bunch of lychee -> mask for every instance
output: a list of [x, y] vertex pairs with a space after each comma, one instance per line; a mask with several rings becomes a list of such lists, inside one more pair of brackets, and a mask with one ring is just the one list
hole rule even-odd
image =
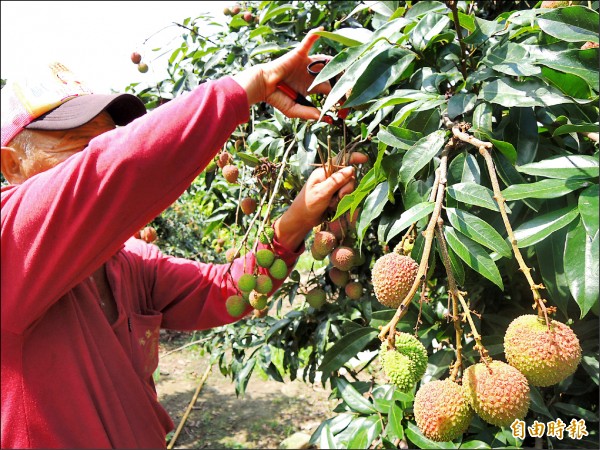
[[456, 438], [465, 432], [474, 413], [490, 424], [508, 428], [516, 419], [523, 419], [527, 413], [530, 403], [530, 386], [546, 387], [559, 383], [572, 375], [576, 370], [581, 359], [581, 349], [579, 341], [573, 330], [563, 323], [553, 320], [546, 323], [545, 319], [536, 315], [523, 315], [511, 321], [504, 338], [504, 346], [507, 363], [500, 361], [484, 361], [468, 367], [464, 372], [461, 386], [449, 380], [431, 382], [421, 386], [416, 395], [414, 405], [415, 419], [424, 436], [436, 441], [448, 441]]
[[142, 62], [142, 58], [141, 54], [136, 51], [135, 51], [131, 54], [130, 58], [133, 64], [136, 64], [139, 72], [142, 73], [146, 73], [148, 70], [148, 66], [146, 63]]
[[[223, 14], [227, 16], [234, 16], [243, 12], [240, 6], [236, 4], [230, 8], [226, 6], [223, 11]], [[254, 16], [250, 10], [244, 10], [242, 16], [243, 20], [249, 23], [254, 22], [258, 23], [259, 19], [258, 16]]]
[[227, 151], [222, 151], [218, 156], [217, 162], [217, 166], [221, 169], [223, 177], [225, 178], [225, 180], [232, 184], [236, 184], [238, 180], [239, 174], [239, 170], [237, 166], [233, 164], [233, 156]]

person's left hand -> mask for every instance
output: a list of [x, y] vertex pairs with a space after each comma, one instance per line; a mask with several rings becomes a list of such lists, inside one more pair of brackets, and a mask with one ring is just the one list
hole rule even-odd
[[[311, 229], [323, 222], [326, 211], [336, 208], [339, 200], [354, 190], [355, 186], [355, 170], [353, 166], [349, 165], [327, 177], [323, 168], [319, 167], [312, 172], [299, 194], [284, 214], [276, 223], [275, 230], [279, 241], [291, 249], [297, 248]], [[363, 164], [369, 159], [365, 154], [354, 152], [350, 158], [349, 164]]]

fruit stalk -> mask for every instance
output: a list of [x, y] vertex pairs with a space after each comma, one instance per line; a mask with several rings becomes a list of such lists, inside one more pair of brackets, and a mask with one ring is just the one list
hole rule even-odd
[[505, 207], [506, 201], [501, 192], [496, 172], [490, 151], [493, 147], [493, 143], [482, 141], [460, 130], [459, 125], [453, 123], [452, 128], [453, 136], [478, 148], [480, 154], [484, 157], [488, 170], [494, 194], [494, 199], [498, 205], [508, 236], [513, 252], [521, 270], [524, 274], [529, 284], [533, 294], [534, 302], [534, 307], [537, 305], [538, 315], [545, 318], [548, 328], [550, 327], [547, 310], [545, 302], [538, 290], [545, 288], [542, 284], [536, 284], [531, 275], [531, 269], [527, 266], [517, 245], [517, 240], [514, 235]]

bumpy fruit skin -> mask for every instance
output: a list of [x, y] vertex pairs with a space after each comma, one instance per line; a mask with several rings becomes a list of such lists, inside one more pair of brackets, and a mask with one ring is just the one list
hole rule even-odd
[[238, 178], [239, 174], [239, 170], [237, 166], [229, 164], [223, 167], [222, 172], [224, 177], [229, 183], [233, 184], [237, 183]]
[[226, 309], [229, 314], [233, 317], [237, 317], [241, 316], [244, 312], [247, 306], [246, 302], [241, 296], [237, 295], [233, 295], [228, 297], [225, 303]]
[[242, 8], [238, 5], [234, 5], [231, 9], [231, 11], [232, 15], [236, 15], [236, 14], [240, 13], [241, 9]]
[[231, 163], [233, 159], [232, 155], [227, 151], [222, 151], [218, 156], [217, 162], [218, 168], [222, 168]]
[[469, 426], [474, 414], [465, 396], [462, 387], [449, 379], [432, 381], [421, 386], [416, 394], [413, 407], [417, 425], [425, 437], [437, 442], [444, 442], [453, 440], [465, 433]]
[[148, 72], [149, 67], [148, 66], [146, 63], [139, 63], [138, 66], [138, 70], [140, 73], [144, 73]]
[[372, 282], [375, 294], [378, 301], [385, 306], [392, 308], [397, 308], [410, 290], [418, 272], [418, 265], [412, 258], [392, 252], [384, 255], [377, 260], [374, 265], [372, 271]]
[[351, 270], [354, 265], [356, 253], [352, 248], [345, 246], [340, 246], [335, 248], [331, 254], [331, 261], [334, 266], [340, 270], [345, 271]]
[[285, 262], [281, 259], [277, 257], [269, 268], [269, 273], [274, 279], [279, 280], [287, 278], [288, 268]]
[[355, 300], [359, 300], [362, 297], [363, 287], [361, 283], [357, 281], [355, 281], [348, 283], [345, 287], [345, 292], [347, 296], [351, 299]]
[[326, 292], [322, 289], [317, 287], [310, 290], [306, 295], [306, 300], [309, 305], [316, 309], [320, 309], [326, 301]]
[[229, 248], [225, 253], [225, 257], [227, 262], [229, 263], [233, 262], [236, 253], [236, 249], [234, 248]]
[[140, 54], [137, 52], [133, 52], [130, 57], [133, 64], [138, 64], [140, 63], [142, 58]]
[[349, 273], [345, 271], [341, 271], [340, 269], [334, 267], [329, 270], [329, 276], [331, 280], [336, 286], [341, 287], [345, 287], [348, 282], [350, 277]]
[[398, 333], [395, 339], [395, 349], [388, 349], [387, 342], [383, 342], [380, 349], [380, 358], [383, 370], [392, 383], [402, 391], [406, 391], [413, 387], [423, 376], [427, 367], [427, 351], [420, 341], [415, 337], [407, 333]]
[[267, 249], [259, 249], [255, 254], [257, 265], [264, 268], [269, 268], [275, 260], [275, 256], [271, 250]]
[[328, 231], [320, 231], [315, 234], [313, 244], [315, 251], [319, 254], [327, 255], [333, 251], [337, 244], [337, 240], [334, 234]]
[[238, 280], [238, 287], [241, 291], [245, 292], [249, 292], [253, 290], [255, 287], [257, 283], [257, 279], [254, 275], [250, 274], [242, 274]]
[[311, 246], [311, 254], [314, 260], [321, 261], [325, 259], [326, 256], [327, 258], [327, 254], [323, 253], [320, 253], [315, 246], [313, 240], [313, 242]]
[[250, 294], [249, 301], [250, 305], [254, 308], [258, 310], [262, 310], [266, 308], [268, 299], [268, 296], [264, 294], [261, 294], [253, 290]]
[[557, 384], [571, 375], [576, 371], [581, 359], [581, 349], [579, 341], [572, 329], [560, 322], [551, 319], [549, 331], [544, 319], [539, 319], [537, 315], [522, 315], [511, 322], [505, 334], [504, 341], [505, 355], [508, 363], [523, 373], [531, 385], [545, 387]]
[[267, 275], [262, 274], [257, 276], [256, 281], [256, 285], [254, 289], [259, 293], [264, 294], [268, 294], [273, 288], [273, 283], [271, 279], [268, 275]]
[[511, 425], [515, 419], [523, 419], [528, 411], [530, 402], [530, 390], [527, 380], [524, 375], [515, 368], [501, 361], [491, 361], [487, 367], [484, 363], [478, 363], [467, 368], [463, 374], [463, 386], [466, 397], [474, 411], [485, 421], [493, 425], [507, 427]]
[[242, 211], [245, 215], [249, 215], [254, 213], [256, 211], [257, 205], [257, 201], [254, 199], [250, 197], [246, 197], [241, 201], [240, 206]]
[[268, 244], [272, 242], [274, 237], [274, 229], [271, 227], [267, 227], [269, 228], [265, 228], [259, 238], [260, 242], [264, 244]]
[[155, 228], [151, 227], [144, 227], [140, 232], [140, 238], [146, 242], [148, 243], [152, 243], [156, 241], [158, 237]]

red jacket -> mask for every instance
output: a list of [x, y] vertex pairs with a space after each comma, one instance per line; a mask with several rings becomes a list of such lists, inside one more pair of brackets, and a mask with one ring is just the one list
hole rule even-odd
[[[92, 140], [86, 149], [52, 169], [31, 178], [21, 185], [1, 189], [1, 444], [3, 448], [50, 447], [77, 448], [89, 447], [164, 448], [166, 433], [173, 429], [173, 422], [157, 400], [152, 374], [158, 363], [159, 328], [186, 330], [210, 328], [235, 321], [225, 310], [225, 299], [236, 291], [231, 277], [224, 277], [228, 265], [211, 265], [163, 255], [157, 247], [129, 237], [173, 203], [211, 160], [237, 126], [248, 120], [249, 108], [245, 91], [230, 77], [207, 83], [125, 126], [106, 133]], [[118, 319], [111, 326], [99, 307], [89, 276], [104, 263], [118, 309]], [[288, 251], [275, 242], [275, 248], [291, 269], [299, 253]], [[241, 257], [231, 270], [234, 280], [244, 271]], [[246, 272], [254, 268], [254, 255], [247, 255]]]

